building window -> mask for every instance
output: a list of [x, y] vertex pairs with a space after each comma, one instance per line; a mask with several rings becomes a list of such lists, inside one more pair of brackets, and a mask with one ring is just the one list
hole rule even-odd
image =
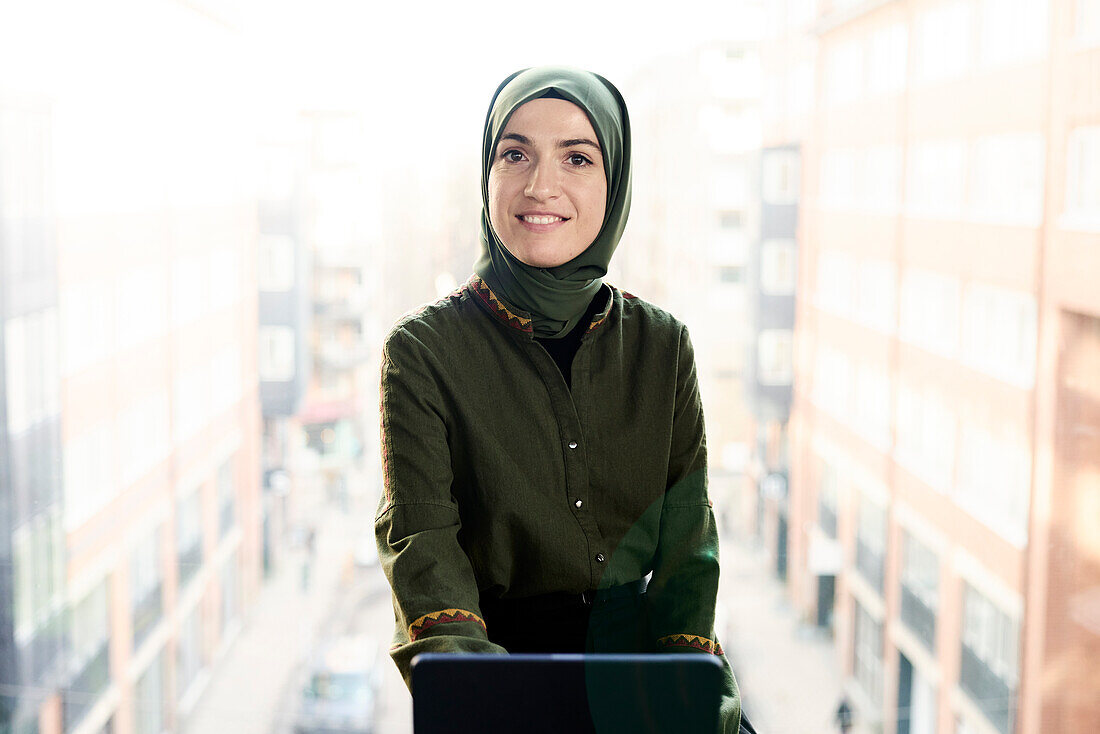
[[1019, 623], [967, 582], [964, 591], [963, 623], [959, 681], [960, 686], [1001, 734], [1010, 734], [1014, 731], [1018, 677]]
[[813, 400], [823, 410], [842, 422], [848, 422], [851, 409], [850, 401], [853, 391], [854, 372], [850, 358], [843, 352], [828, 346], [823, 346], [819, 348], [815, 363], [813, 390]]
[[221, 578], [222, 626], [222, 636], [224, 641], [227, 630], [236, 622], [239, 612], [239, 582], [238, 553], [233, 553], [226, 562], [222, 569]]
[[187, 439], [194, 435], [204, 426], [208, 419], [211, 399], [210, 371], [206, 362], [186, 369], [179, 369], [173, 381], [173, 424], [174, 440], [179, 441]]
[[901, 22], [880, 27], [872, 32], [869, 41], [868, 86], [871, 94], [898, 93], [905, 87], [908, 44], [908, 30]]
[[8, 429], [11, 434], [18, 434], [37, 424], [60, 411], [60, 393], [57, 310], [52, 307], [8, 319], [4, 324], [4, 340]]
[[719, 226], [723, 229], [740, 229], [744, 223], [744, 219], [743, 212], [738, 210], [726, 210], [719, 213]]
[[958, 1], [935, 6], [919, 14], [916, 20], [916, 73], [919, 81], [931, 83], [960, 77], [970, 69], [973, 48], [972, 37], [972, 11], [970, 3]]
[[829, 461], [821, 460], [821, 475], [818, 496], [818, 525], [827, 536], [835, 539], [837, 535], [838, 511], [838, 474], [836, 468]]
[[211, 396], [211, 409], [213, 414], [218, 414], [236, 405], [240, 400], [243, 394], [241, 360], [241, 352], [238, 344], [232, 344], [220, 350], [212, 356], [210, 364]]
[[962, 357], [968, 365], [987, 374], [1023, 388], [1028, 388], [1034, 385], [1037, 342], [1037, 307], [1035, 297], [1029, 293], [1007, 290], [979, 283], [969, 283], [964, 290], [962, 329]]
[[106, 690], [110, 682], [109, 649], [109, 616], [107, 579], [105, 578], [79, 602], [74, 606], [71, 616], [71, 649], [75, 672], [69, 681], [64, 692], [63, 714], [65, 731], [72, 731]]
[[235, 477], [235, 464], [234, 457], [229, 457], [219, 468], [217, 472], [217, 492], [219, 508], [219, 522], [220, 534], [224, 537], [236, 524], [237, 491]]
[[1005, 429], [995, 432], [986, 427], [985, 420], [971, 418], [962, 422], [960, 439], [958, 480], [955, 496], [956, 502], [974, 517], [1017, 547], [1026, 545], [1029, 509], [1031, 453], [1019, 432]]
[[1100, 126], [1077, 127], [1069, 133], [1067, 156], [1067, 196], [1065, 208], [1066, 215], [1072, 219], [1074, 225], [1079, 224], [1091, 229], [1100, 229]]
[[919, 387], [903, 379], [899, 382], [895, 457], [899, 464], [937, 491], [947, 493], [952, 487], [957, 429], [956, 415], [936, 389]]
[[974, 218], [1001, 224], [1009, 224], [1034, 227], [1040, 224], [1043, 204], [1045, 143], [1043, 136], [1037, 133], [1021, 133], [979, 137], [974, 144], [969, 209]]
[[911, 216], [950, 219], [958, 219], [962, 216], [965, 193], [967, 147], [962, 140], [929, 140], [911, 144], [908, 170], [906, 212]]
[[201, 492], [196, 487], [177, 502], [176, 515], [176, 533], [179, 586], [183, 587], [194, 577], [203, 564], [202, 522], [201, 513]]
[[164, 672], [165, 658], [163, 649], [153, 660], [145, 672], [137, 681], [134, 688], [134, 730], [136, 734], [162, 734], [166, 729], [164, 720], [165, 710]]
[[862, 324], [888, 334], [894, 331], [897, 314], [897, 277], [895, 264], [885, 260], [864, 260], [858, 264], [858, 283], [855, 294], [856, 304], [854, 318]]
[[175, 259], [172, 268], [171, 289], [172, 287], [171, 302], [172, 324], [178, 327], [194, 321], [205, 313], [207, 297], [206, 289], [209, 284], [204, 272], [203, 261], [197, 257], [184, 257]]
[[258, 283], [260, 291], [269, 292], [284, 292], [292, 289], [295, 281], [295, 261], [294, 239], [284, 235], [261, 235], [259, 239], [258, 252], [259, 259], [258, 268]]
[[1100, 41], [1100, 0], [1077, 0], [1076, 7], [1075, 37], [1081, 41], [1090, 43]]
[[121, 479], [123, 486], [130, 486], [169, 454], [171, 446], [171, 427], [168, 395], [161, 391], [145, 398], [120, 413], [118, 420], [118, 440], [121, 463]]
[[115, 311], [116, 320], [117, 345], [119, 349], [128, 348], [165, 333], [168, 321], [168, 306], [166, 296], [167, 276], [161, 267], [149, 265], [130, 269], [123, 273], [117, 283], [117, 307]]
[[859, 504], [858, 517], [857, 540], [856, 567], [864, 579], [882, 595], [884, 590], [886, 527], [886, 514], [884, 509], [866, 500], [861, 500]]
[[855, 150], [843, 148], [833, 148], [825, 151], [821, 158], [820, 181], [820, 201], [823, 207], [835, 209], [849, 209], [856, 207], [856, 176], [857, 168]]
[[903, 537], [901, 581], [901, 619], [906, 625], [927, 648], [931, 652], [935, 655], [935, 640], [936, 618], [938, 608], [939, 562], [937, 556], [908, 532], [904, 532]]
[[211, 252], [209, 260], [210, 307], [215, 310], [219, 310], [236, 304], [242, 296], [240, 261], [239, 253], [235, 249], [224, 248]]
[[1049, 6], [1047, 0], [981, 0], [981, 13], [979, 59], [984, 66], [995, 66], [1008, 63], [1039, 60], [1046, 55], [1049, 30]]
[[863, 95], [864, 81], [864, 47], [862, 39], [840, 42], [830, 48], [825, 59], [825, 98], [831, 105], [841, 105], [858, 99]]
[[799, 152], [792, 150], [773, 150], [764, 152], [763, 169], [763, 195], [764, 203], [771, 204], [791, 204], [797, 202], [799, 195], [799, 169], [800, 161]]
[[162, 579], [160, 530], [158, 526], [146, 538], [134, 548], [131, 559], [131, 589], [133, 646], [136, 651], [160, 620], [162, 613]]
[[744, 267], [737, 265], [725, 265], [717, 267], [719, 283], [726, 285], [735, 285], [743, 283], [744, 279]]
[[762, 294], [772, 296], [789, 296], [794, 294], [797, 281], [796, 263], [797, 249], [796, 241], [790, 239], [764, 241], [761, 246], [760, 281], [760, 289]]
[[793, 332], [788, 329], [771, 329], [761, 331], [758, 336], [757, 345], [758, 371], [757, 380], [764, 385], [790, 385], [793, 378], [793, 363], [792, 359], [793, 339]]
[[106, 282], [97, 281], [82, 283], [61, 289], [58, 296], [61, 319], [62, 341], [62, 361], [65, 376], [73, 375], [97, 363], [114, 349], [114, 330], [115, 322], [112, 290]]
[[819, 309], [848, 318], [853, 318], [856, 308], [856, 285], [857, 271], [855, 259], [850, 255], [838, 251], [822, 250], [818, 253], [816, 293], [816, 304]]
[[185, 697], [191, 686], [203, 668], [202, 621], [200, 610], [196, 609], [181, 622], [177, 644], [177, 698], [181, 699]]
[[62, 454], [63, 459], [65, 528], [69, 530], [75, 529], [92, 517], [113, 499], [118, 489], [115, 474], [115, 452], [120, 450], [112, 418], [95, 424], [83, 433], [71, 438], [65, 443]]
[[883, 627], [869, 615], [858, 601], [854, 601], [854, 625], [853, 666], [855, 678], [872, 703], [877, 707], [882, 705], [883, 677]]
[[858, 207], [872, 213], [893, 214], [898, 211], [900, 199], [901, 165], [901, 147], [896, 145], [876, 145], [867, 147], [863, 152], [862, 161], [858, 168], [862, 175], [862, 180], [857, 179], [856, 187], [858, 199]]
[[881, 451], [885, 452], [889, 450], [890, 436], [891, 387], [889, 378], [885, 370], [862, 363], [857, 369], [854, 387], [855, 393], [854, 428], [867, 441]]
[[266, 381], [288, 381], [294, 378], [295, 372], [295, 332], [291, 327], [283, 326], [260, 326], [258, 335], [259, 349], [259, 358], [258, 365], [260, 379]]
[[900, 336], [904, 341], [945, 357], [954, 358], [958, 352], [959, 340], [960, 285], [956, 277], [919, 269], [911, 268], [903, 271], [901, 286]]

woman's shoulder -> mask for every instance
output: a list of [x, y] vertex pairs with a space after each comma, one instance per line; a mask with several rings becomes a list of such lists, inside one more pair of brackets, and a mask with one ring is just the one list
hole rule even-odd
[[620, 297], [622, 308], [622, 321], [624, 329], [640, 329], [648, 333], [661, 332], [678, 336], [684, 327], [684, 323], [667, 310], [641, 297], [621, 288], [612, 286]]
[[447, 295], [434, 301], [428, 302], [406, 312], [395, 321], [384, 341], [384, 348], [388, 349], [410, 340], [432, 345], [442, 341], [451, 341], [464, 338], [466, 329], [462, 326], [471, 322], [469, 311], [470, 307], [468, 288], [464, 285]]

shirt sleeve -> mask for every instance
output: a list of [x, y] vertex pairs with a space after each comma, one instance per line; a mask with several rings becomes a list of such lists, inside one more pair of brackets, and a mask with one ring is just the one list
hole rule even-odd
[[653, 572], [647, 591], [651, 634], [658, 652], [715, 654], [722, 658], [724, 681], [721, 705], [721, 731], [731, 734], [738, 732], [740, 717], [740, 696], [732, 671], [714, 631], [714, 622], [719, 573], [718, 532], [707, 490], [707, 471], [705, 429], [693, 349], [686, 327], [681, 329], [678, 352], [676, 398], [666, 486]]
[[450, 489], [453, 481], [444, 410], [436, 376], [440, 367], [425, 345], [400, 327], [388, 337], [383, 352], [381, 376], [381, 448], [384, 485], [374, 526], [380, 561], [392, 589], [396, 628], [390, 654], [411, 691], [410, 667], [413, 656], [427, 652], [507, 652], [504, 648], [489, 642], [479, 604], [479, 593], [470, 561], [457, 540], [461, 525], [458, 507]]

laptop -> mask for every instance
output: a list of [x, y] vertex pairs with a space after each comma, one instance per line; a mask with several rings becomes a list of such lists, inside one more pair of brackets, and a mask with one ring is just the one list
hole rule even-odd
[[584, 734], [676, 734], [717, 732], [723, 665], [716, 656], [688, 654], [438, 654], [417, 655], [411, 669], [415, 734], [579, 733]]

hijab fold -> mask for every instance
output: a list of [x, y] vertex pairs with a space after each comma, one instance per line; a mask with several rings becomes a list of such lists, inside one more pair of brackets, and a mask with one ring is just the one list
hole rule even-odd
[[[631, 193], [630, 131], [627, 110], [621, 94], [610, 82], [597, 74], [565, 67], [536, 67], [515, 72], [503, 81], [494, 94], [486, 119], [483, 136], [481, 250], [474, 269], [496, 295], [515, 310], [526, 312], [531, 316], [534, 336], [542, 338], [562, 338], [577, 324], [600, 287], [612, 256], [619, 242], [629, 213]], [[607, 183], [607, 200], [602, 228], [588, 248], [567, 263], [551, 268], [534, 267], [518, 260], [497, 237], [489, 218], [488, 179], [497, 143], [509, 119], [517, 108], [529, 101], [547, 96], [561, 98], [580, 106], [591, 122], [601, 148]]]

